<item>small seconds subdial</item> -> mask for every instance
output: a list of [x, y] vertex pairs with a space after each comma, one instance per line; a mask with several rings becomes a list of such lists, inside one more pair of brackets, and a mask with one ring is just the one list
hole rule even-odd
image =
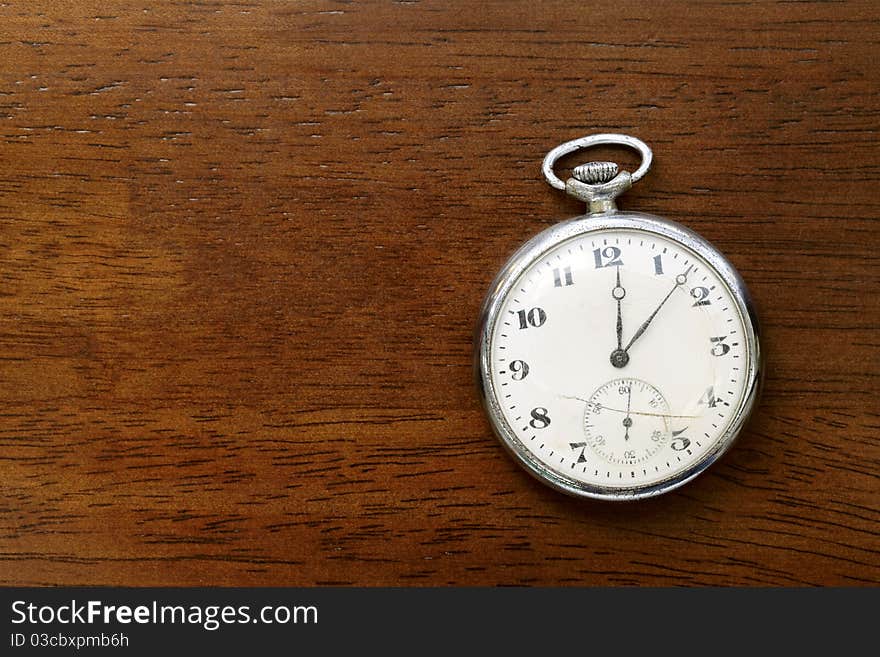
[[619, 465], [631, 465], [647, 461], [670, 442], [669, 406], [663, 395], [653, 386], [642, 380], [631, 378], [618, 378], [603, 384], [587, 400], [584, 416], [584, 429], [587, 444], [592, 451], [607, 462]]

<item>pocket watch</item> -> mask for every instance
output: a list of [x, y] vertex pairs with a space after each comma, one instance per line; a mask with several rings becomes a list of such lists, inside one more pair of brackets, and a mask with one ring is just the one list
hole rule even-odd
[[[653, 157], [646, 143], [625, 134], [595, 134], [561, 144], [546, 154], [542, 171], [549, 185], [587, 203], [587, 214], [557, 224], [535, 236], [514, 253], [493, 282], [483, 306], [477, 337], [478, 380], [488, 419], [502, 444], [530, 474], [560, 491], [577, 496], [613, 500], [631, 500], [659, 495], [693, 480], [731, 447], [757, 401], [761, 364], [757, 319], [744, 282], [723, 255], [703, 237], [673, 221], [649, 214], [617, 210], [615, 198], [647, 173]], [[624, 145], [640, 152], [641, 164], [632, 175], [610, 162], [589, 162], [576, 167], [565, 183], [554, 172], [554, 163], [565, 154], [598, 145]]]

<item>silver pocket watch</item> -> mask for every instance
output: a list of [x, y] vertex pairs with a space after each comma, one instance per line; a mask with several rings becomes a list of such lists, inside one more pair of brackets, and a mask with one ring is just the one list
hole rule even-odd
[[[509, 260], [494, 281], [483, 306], [478, 333], [478, 378], [487, 415], [502, 444], [525, 469], [548, 485], [572, 495], [610, 500], [629, 500], [659, 495], [691, 481], [728, 450], [742, 429], [758, 397], [761, 363], [757, 321], [745, 284], [730, 263], [705, 239], [675, 222], [649, 214], [617, 210], [615, 198], [644, 176], [652, 161], [652, 152], [644, 142], [624, 134], [597, 134], [564, 143], [547, 153], [542, 168], [549, 185], [587, 203], [587, 214], [553, 225], [527, 242]], [[562, 155], [596, 145], [625, 145], [641, 153], [641, 164], [632, 175], [611, 162], [591, 162], [576, 167], [565, 183], [554, 174], [553, 166]]]

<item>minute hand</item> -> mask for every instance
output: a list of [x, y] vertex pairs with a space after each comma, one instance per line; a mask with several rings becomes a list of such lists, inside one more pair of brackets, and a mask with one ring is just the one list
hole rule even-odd
[[642, 325], [640, 326], [624, 349], [624, 351], [628, 351], [635, 341], [642, 335], [663, 306], [671, 296], [675, 290], [686, 282], [687, 276], [692, 268], [692, 264], [684, 273], [677, 276], [674, 287], [667, 294], [663, 299], [658, 306]]

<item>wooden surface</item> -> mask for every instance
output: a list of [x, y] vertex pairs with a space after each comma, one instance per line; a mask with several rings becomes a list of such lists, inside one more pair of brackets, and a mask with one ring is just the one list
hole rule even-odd
[[[861, 585], [880, 582], [879, 291], [880, 11], [874, 2], [827, 3], [240, 2], [12, 3], [0, 5], [0, 578], [3, 584], [257, 585], [306, 584]], [[678, 219], [716, 243], [745, 276], [761, 314], [767, 355], [766, 387], [756, 418], [731, 453], [692, 485], [657, 500], [622, 506], [572, 500], [534, 482], [500, 449], [484, 418], [472, 380], [472, 333], [483, 296], [497, 269], [520, 243], [549, 224], [581, 212], [581, 205], [547, 188], [538, 171], [545, 152], [564, 140], [599, 131], [630, 132], [651, 143], [656, 166], [620, 205]]]

